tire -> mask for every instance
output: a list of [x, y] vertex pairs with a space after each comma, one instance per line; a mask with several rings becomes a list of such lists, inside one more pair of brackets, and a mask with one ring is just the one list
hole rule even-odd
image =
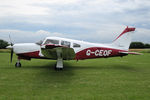
[[15, 67], [21, 67], [21, 63], [20, 62], [16, 62]]

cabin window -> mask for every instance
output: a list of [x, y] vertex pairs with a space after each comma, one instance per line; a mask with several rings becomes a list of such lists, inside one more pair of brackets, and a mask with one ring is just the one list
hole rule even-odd
[[59, 44], [59, 40], [47, 39], [45, 43], [43, 44]]
[[79, 44], [75, 43], [73, 43], [73, 47], [76, 48], [81, 47]]
[[67, 41], [61, 41], [61, 45], [65, 46], [70, 47], [70, 45], [71, 43]]

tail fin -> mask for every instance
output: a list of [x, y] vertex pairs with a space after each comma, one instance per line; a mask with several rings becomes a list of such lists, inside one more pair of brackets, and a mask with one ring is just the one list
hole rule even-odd
[[136, 30], [134, 29], [136, 28], [128, 28], [128, 25], [123, 32], [115, 39], [111, 45], [120, 49], [124, 50], [128, 50], [131, 42], [131, 32]]

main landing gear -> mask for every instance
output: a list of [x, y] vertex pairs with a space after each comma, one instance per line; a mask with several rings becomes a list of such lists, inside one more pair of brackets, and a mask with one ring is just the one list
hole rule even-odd
[[20, 60], [18, 60], [15, 65], [15, 67], [21, 67], [21, 65]]
[[57, 61], [57, 63], [55, 67], [55, 70], [62, 70], [63, 68], [63, 59], [62, 58], [58, 58]]

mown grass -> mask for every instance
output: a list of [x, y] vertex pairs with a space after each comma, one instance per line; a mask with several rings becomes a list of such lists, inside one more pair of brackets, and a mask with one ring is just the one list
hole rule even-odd
[[9, 63], [9, 59], [10, 53], [0, 53], [0, 99], [5, 100], [45, 100], [149, 100], [150, 96], [150, 53], [145, 53], [142, 55], [130, 55], [122, 58], [116, 57], [115, 58], [99, 59], [85, 60], [77, 62], [75, 61], [64, 61], [64, 70], [60, 71], [55, 71], [54, 66], [56, 61], [50, 60], [44, 60], [34, 59], [31, 61], [21, 61], [22, 65], [22, 68], [15, 68], [14, 66], [16, 59], [15, 55], [12, 64]]
[[0, 53], [10, 53], [11, 50], [9, 49], [0, 49]]

